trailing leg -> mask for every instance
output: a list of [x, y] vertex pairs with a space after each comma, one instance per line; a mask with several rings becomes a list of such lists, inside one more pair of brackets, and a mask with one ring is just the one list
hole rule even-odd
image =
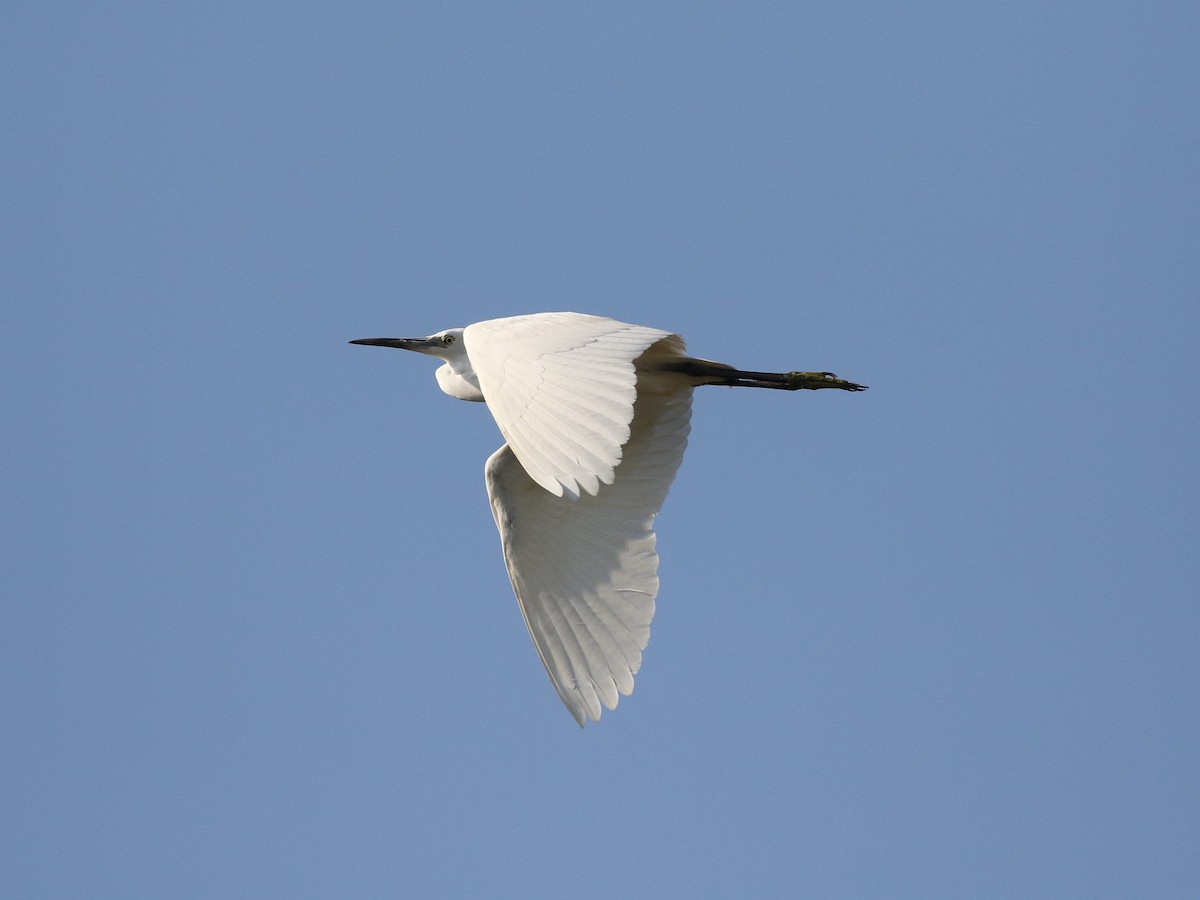
[[731, 366], [699, 359], [686, 358], [666, 364], [666, 369], [695, 378], [697, 384], [766, 388], [792, 391], [801, 390], [836, 389], [851, 391], [866, 391], [866, 386], [840, 379], [830, 372], [804, 372], [770, 373], [739, 370]]

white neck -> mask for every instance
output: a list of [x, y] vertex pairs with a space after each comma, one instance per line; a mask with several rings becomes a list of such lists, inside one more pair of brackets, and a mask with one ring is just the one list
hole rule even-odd
[[[458, 399], [470, 401], [482, 402], [484, 398], [474, 371], [466, 359], [447, 361], [436, 370], [436, 379], [442, 390], [449, 395]], [[464, 369], [456, 368], [455, 363], [466, 368]]]

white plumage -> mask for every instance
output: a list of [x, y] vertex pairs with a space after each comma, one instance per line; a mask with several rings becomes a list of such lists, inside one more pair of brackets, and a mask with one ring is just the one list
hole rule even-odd
[[486, 484], [510, 579], [534, 644], [557, 693], [579, 724], [600, 719], [603, 706], [614, 710], [621, 694], [630, 694], [648, 637], [659, 585], [653, 523], [683, 457], [689, 432], [692, 390], [697, 383], [789, 389], [820, 388], [864, 389], [826, 373], [755, 373], [685, 356], [683, 339], [669, 332], [578, 313], [545, 313], [486, 321], [417, 339], [369, 338], [352, 342], [417, 350], [443, 359], [436, 378], [444, 391], [460, 399], [485, 401], [507, 442], [486, 461]]
[[672, 341], [682, 357], [682, 341], [668, 332], [599, 317], [568, 313], [551, 313], [486, 321], [466, 327], [462, 337], [487, 405], [506, 440], [530, 477], [557, 497], [597, 493], [600, 483], [611, 484], [625, 444], [629, 439], [633, 407], [639, 387], [633, 362], [657, 341]]

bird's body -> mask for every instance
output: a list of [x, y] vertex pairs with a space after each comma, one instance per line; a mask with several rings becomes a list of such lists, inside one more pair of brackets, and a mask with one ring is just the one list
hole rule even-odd
[[510, 579], [535, 646], [559, 696], [581, 726], [630, 693], [648, 637], [658, 586], [654, 522], [681, 461], [689, 434], [692, 391], [697, 384], [727, 384], [795, 390], [809, 388], [864, 389], [826, 373], [756, 373], [686, 356], [682, 338], [669, 332], [578, 313], [545, 313], [486, 321], [417, 339], [367, 339], [351, 342], [417, 350], [444, 360], [436, 375], [442, 390], [456, 398], [486, 403], [507, 442], [487, 460], [484, 475]]

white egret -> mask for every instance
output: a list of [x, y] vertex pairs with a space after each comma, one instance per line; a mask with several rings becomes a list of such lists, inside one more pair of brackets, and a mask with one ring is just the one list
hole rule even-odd
[[600, 719], [601, 705], [614, 710], [620, 695], [630, 695], [647, 643], [659, 585], [653, 524], [682, 459], [689, 432], [693, 386], [709, 384], [794, 390], [815, 389], [865, 390], [828, 372], [759, 373], [687, 356], [680, 335], [597, 316], [560, 312], [495, 319], [418, 338], [360, 339], [349, 343], [401, 348], [428, 354], [444, 361], [435, 374], [442, 391], [456, 398], [486, 403], [506, 441], [485, 463], [486, 486], [511, 582], [533, 642], [558, 695], [579, 724]]

